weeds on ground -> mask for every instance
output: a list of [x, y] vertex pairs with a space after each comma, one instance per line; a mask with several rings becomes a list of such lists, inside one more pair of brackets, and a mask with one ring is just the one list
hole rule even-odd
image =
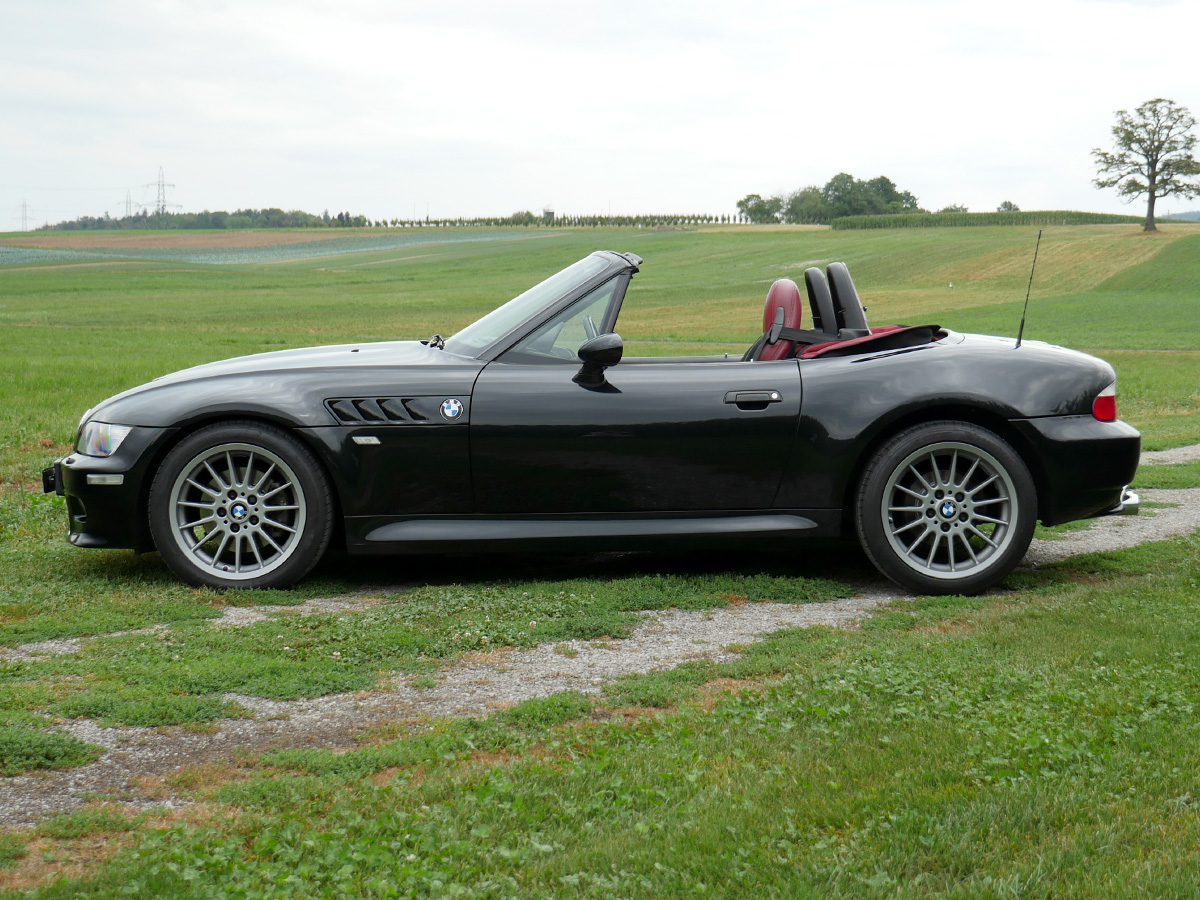
[[[854, 632], [817, 628], [782, 632], [727, 664], [688, 668], [673, 682], [658, 673], [615, 684], [601, 704], [573, 694], [536, 701], [486, 719], [434, 723], [395, 740], [345, 753], [287, 751], [267, 756], [261, 775], [213, 790], [209, 798], [237, 811], [224, 826], [153, 831], [84, 887], [91, 896], [206, 895], [221, 890], [282, 897], [430, 895], [608, 897], [819, 895], [877, 897], [1002, 893], [1016, 886], [1054, 897], [1181, 895], [1194, 883], [1194, 847], [1200, 836], [1198, 767], [1200, 674], [1190, 651], [1200, 634], [1193, 608], [1200, 580], [1200, 541], [1195, 537], [1069, 560], [1018, 593], [976, 598], [920, 598], [898, 603]], [[634, 700], [670, 702], [671, 709], [656, 716], [610, 716], [605, 709]], [[704, 685], [749, 678], [758, 685], [699, 704]], [[1155, 856], [1156, 866], [1142, 866], [1137, 847]]]

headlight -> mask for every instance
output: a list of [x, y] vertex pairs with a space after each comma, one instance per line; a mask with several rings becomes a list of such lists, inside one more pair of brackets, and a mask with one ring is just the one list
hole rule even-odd
[[115, 453], [125, 438], [132, 430], [131, 426], [92, 421], [86, 423], [83, 427], [76, 444], [76, 451], [81, 454], [94, 457], [107, 457]]

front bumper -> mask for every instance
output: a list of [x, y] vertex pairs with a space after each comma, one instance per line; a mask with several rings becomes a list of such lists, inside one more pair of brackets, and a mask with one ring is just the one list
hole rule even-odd
[[43, 491], [65, 497], [67, 505], [70, 543], [80, 547], [136, 549], [140, 552], [153, 549], [145, 514], [143, 485], [148, 487], [147, 474], [152, 476], [156, 448], [161, 446], [162, 438], [173, 430], [138, 427], [130, 433], [117, 452], [106, 458], [91, 457], [76, 453], [59, 460], [42, 470]]
[[44, 493], [54, 493], [64, 497], [61, 478], [61, 460], [55, 462], [53, 465], [42, 470], [42, 481]]

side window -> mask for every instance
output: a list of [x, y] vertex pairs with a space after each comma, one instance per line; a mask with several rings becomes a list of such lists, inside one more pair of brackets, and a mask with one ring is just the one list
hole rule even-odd
[[577, 351], [584, 342], [602, 333], [623, 279], [618, 276], [595, 289], [526, 337], [500, 357], [501, 361], [509, 363], [541, 364], [562, 362], [579, 363]]

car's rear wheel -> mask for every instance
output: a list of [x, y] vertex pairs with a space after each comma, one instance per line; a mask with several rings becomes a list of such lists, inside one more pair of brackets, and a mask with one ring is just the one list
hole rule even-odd
[[1036, 491], [1027, 467], [1012, 447], [992, 432], [967, 422], [939, 421], [916, 426], [899, 433], [880, 448], [869, 463], [860, 482], [856, 506], [857, 530], [864, 550], [880, 571], [907, 589], [924, 594], [972, 594], [985, 590], [1007, 576], [1023, 557], [1031, 541], [1037, 517]]
[[327, 478], [310, 452], [297, 439], [280, 430], [257, 422], [230, 422], [205, 427], [185, 438], [168, 453], [155, 477], [149, 496], [149, 517], [152, 534], [163, 558], [176, 575], [190, 584], [232, 588], [284, 587], [307, 575], [329, 544], [332, 524], [332, 500]]

